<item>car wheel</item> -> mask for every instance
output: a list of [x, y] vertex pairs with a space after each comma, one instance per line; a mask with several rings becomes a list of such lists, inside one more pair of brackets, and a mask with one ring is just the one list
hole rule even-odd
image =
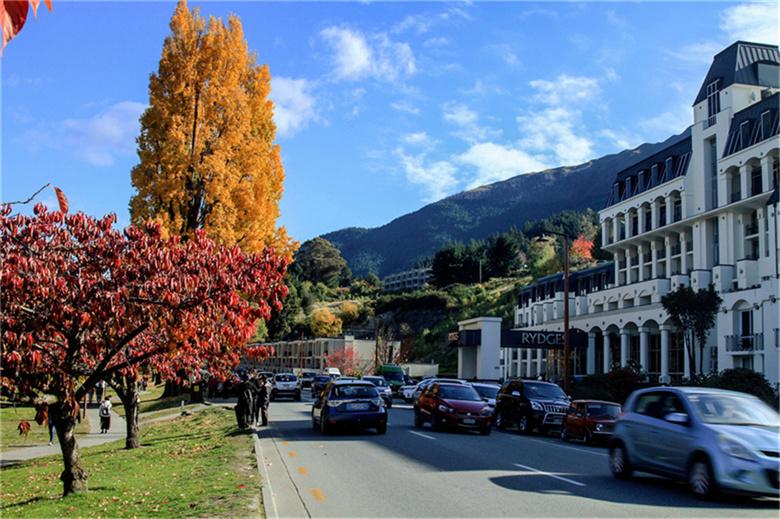
[[499, 410], [496, 414], [495, 418], [495, 422], [496, 428], [500, 430], [505, 430], [506, 426], [505, 420], [502, 413]]
[[319, 423], [320, 427], [320, 431], [322, 435], [326, 435], [329, 433], [330, 429], [328, 425], [327, 426], [327, 421], [323, 414], [321, 414], [320, 417], [320, 421]]
[[415, 427], [420, 428], [424, 427], [423, 426], [423, 422], [422, 417], [420, 414], [419, 409], [415, 408], [414, 411], [414, 423]]
[[627, 479], [631, 477], [632, 469], [628, 459], [627, 453], [622, 443], [618, 443], [611, 449], [609, 462], [611, 471], [614, 477], [618, 479]]
[[387, 427], [387, 423], [385, 422], [386, 423], [382, 423], [377, 426], [376, 429], [377, 434], [383, 435], [386, 433]]
[[568, 442], [569, 437], [566, 431], [566, 427], [564, 425], [561, 430], [561, 434], [560, 436], [562, 441], [566, 442], [567, 440]]
[[696, 498], [706, 500], [711, 499], [717, 492], [717, 486], [713, 474], [712, 468], [708, 460], [704, 458], [697, 458], [691, 466], [688, 476], [688, 484], [691, 491]]
[[388, 409], [392, 408], [392, 401], [388, 401], [386, 405], [386, 406]]
[[517, 426], [520, 433], [524, 434], [528, 434], [530, 431], [530, 426], [528, 418], [526, 415], [522, 415], [518, 421], [518, 422]]
[[432, 428], [435, 430], [441, 430], [442, 426], [441, 422], [435, 413], [434, 412], [431, 416], [431, 420]]
[[491, 428], [489, 427], [485, 427], [480, 430], [480, 434], [483, 435], [489, 435], [491, 432]]
[[316, 431], [318, 429], [318, 425], [315, 418], [313, 412], [312, 415], [312, 429]]
[[589, 430], [585, 429], [583, 433], [583, 440], [586, 445], [592, 445], [593, 442], [593, 438]]

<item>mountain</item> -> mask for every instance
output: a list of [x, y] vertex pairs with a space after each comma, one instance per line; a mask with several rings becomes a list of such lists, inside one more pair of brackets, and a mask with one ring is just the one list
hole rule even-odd
[[340, 250], [353, 274], [364, 276], [372, 271], [381, 278], [390, 274], [413, 268], [419, 261], [430, 258], [444, 245], [453, 241], [467, 243], [473, 239], [484, 239], [494, 234], [506, 232], [513, 227], [522, 228], [525, 222], [542, 219], [565, 210], [583, 211], [589, 208], [598, 211], [603, 208], [617, 174], [637, 162], [655, 154], [689, 136], [690, 129], [661, 143], [644, 144], [634, 149], [602, 157], [577, 166], [565, 167], [521, 175], [454, 195], [405, 215], [377, 228], [348, 228], [321, 235]]

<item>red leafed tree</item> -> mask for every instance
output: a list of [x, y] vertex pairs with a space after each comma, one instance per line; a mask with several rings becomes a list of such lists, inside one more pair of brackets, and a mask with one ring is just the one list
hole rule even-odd
[[[0, 26], [2, 26], [2, 51], [7, 43], [20, 32], [26, 22], [29, 6], [32, 6], [36, 19], [37, 17], [37, 9], [41, 0], [0, 0]], [[52, 10], [51, 0], [44, 0], [50, 11]]]
[[62, 476], [64, 495], [87, 490], [87, 472], [83, 469], [73, 432], [79, 403], [98, 380], [134, 382], [139, 364], [153, 363], [165, 376], [174, 377], [179, 370], [200, 368], [207, 360], [211, 369], [235, 367], [254, 331], [256, 320], [269, 318], [271, 308], [280, 309], [287, 290], [282, 280], [288, 261], [267, 250], [260, 254], [246, 255], [237, 248], [218, 247], [199, 231], [183, 245], [177, 237], [163, 239], [158, 225], [149, 223], [144, 229], [130, 226], [122, 233], [112, 228], [116, 218], [112, 214], [99, 220], [82, 214], [49, 213], [43, 204], [35, 204], [34, 216], [12, 215], [8, 204], [0, 208], [2, 261], [0, 283], [3, 295], [2, 338], [0, 345], [0, 386], [4, 395], [34, 399], [43, 394], [53, 395], [57, 402], [49, 408], [49, 418], [55, 423], [64, 463]]
[[594, 245], [593, 241], [589, 240], [585, 235], [581, 235], [576, 239], [574, 240], [571, 246], [571, 253], [574, 260], [583, 263], [590, 261], [593, 261], [592, 250]]
[[326, 358], [326, 367], [333, 367], [338, 368], [340, 372], [345, 376], [351, 376], [352, 373], [357, 370], [360, 360], [354, 348], [346, 347], [328, 354]]

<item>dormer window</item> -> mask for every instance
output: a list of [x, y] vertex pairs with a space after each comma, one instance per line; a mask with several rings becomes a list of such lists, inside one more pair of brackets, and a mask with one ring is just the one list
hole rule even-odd
[[707, 127], [714, 125], [716, 121], [716, 115], [720, 110], [719, 85], [720, 80], [718, 79], [707, 85], [707, 93], [708, 115]]

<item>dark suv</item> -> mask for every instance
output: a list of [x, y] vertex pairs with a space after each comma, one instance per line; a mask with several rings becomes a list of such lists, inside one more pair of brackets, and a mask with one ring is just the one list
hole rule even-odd
[[512, 379], [505, 382], [496, 396], [495, 419], [495, 424], [498, 429], [504, 429], [511, 424], [516, 424], [519, 431], [525, 434], [537, 429], [544, 433], [552, 429], [558, 429], [562, 427], [563, 419], [569, 407], [569, 399], [560, 387], [555, 384], [546, 382], [517, 379]]

